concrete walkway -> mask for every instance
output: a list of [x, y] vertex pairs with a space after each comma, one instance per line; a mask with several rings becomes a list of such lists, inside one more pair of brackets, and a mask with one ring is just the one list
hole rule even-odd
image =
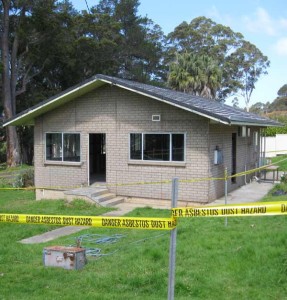
[[69, 235], [75, 233], [76, 233], [84, 229], [85, 229], [89, 228], [85, 226], [67, 226], [59, 228], [49, 231], [43, 234], [38, 235], [28, 238], [21, 240], [20, 243], [25, 244], [34, 244], [48, 242], [60, 237]]
[[[259, 201], [263, 197], [264, 197], [273, 186], [272, 182], [263, 182], [259, 183], [255, 181], [251, 183], [241, 187], [238, 189], [229, 193], [227, 199], [227, 204], [233, 204], [253, 202]], [[68, 226], [60, 228], [39, 235], [19, 241], [24, 244], [42, 243], [50, 241], [60, 237], [72, 234], [81, 231], [90, 227], [80, 226]], [[130, 212], [136, 208], [141, 207], [151, 206], [147, 199], [147, 202], [138, 203], [134, 203], [126, 202], [114, 206], [117, 210], [102, 214], [108, 216], [122, 216]], [[216, 200], [208, 205], [225, 205], [225, 197]], [[156, 204], [155, 206], [153, 203], [152, 207], [162, 209], [170, 209], [170, 205], [165, 204], [165, 205]]]
[[[273, 186], [273, 184], [271, 181], [267, 182], [258, 182], [254, 181], [237, 189], [231, 192], [227, 195], [227, 204], [238, 204], [243, 203], [254, 202], [258, 201], [264, 197]], [[225, 197], [222, 197], [218, 199], [207, 205], [224, 205], [225, 203]]]

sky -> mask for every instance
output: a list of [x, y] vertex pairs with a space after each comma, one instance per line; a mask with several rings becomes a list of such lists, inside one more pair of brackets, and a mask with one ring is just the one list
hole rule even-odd
[[[203, 16], [210, 18], [217, 23], [230, 27], [233, 31], [242, 33], [245, 39], [255, 45], [270, 61], [270, 66], [268, 69], [268, 75], [262, 75], [256, 84], [251, 99], [251, 105], [260, 102], [271, 102], [277, 97], [277, 93], [280, 87], [287, 83], [287, 7], [286, 0], [242, 0], [238, 1], [226, 0], [206, 0], [202, 1], [182, 0], [141, 0], [138, 12], [139, 15], [146, 16], [161, 27], [164, 33], [167, 34], [174, 30], [174, 28], [184, 21], [189, 22], [196, 17]], [[87, 9], [86, 2], [89, 7], [99, 4], [99, 0], [71, 0], [75, 8], [80, 11]], [[239, 95], [235, 95], [240, 99], [239, 105], [244, 108], [244, 101]], [[226, 100], [226, 104], [231, 104], [231, 98]]]

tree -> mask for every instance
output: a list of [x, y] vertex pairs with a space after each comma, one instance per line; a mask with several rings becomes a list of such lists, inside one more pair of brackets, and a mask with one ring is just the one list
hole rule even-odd
[[239, 108], [239, 99], [236, 97], [235, 96], [232, 100], [232, 106], [235, 108]]
[[[108, 13], [104, 11], [100, 11], [96, 6], [90, 9], [90, 13], [84, 12], [76, 17], [75, 22], [76, 42], [75, 40], [74, 49], [75, 53], [73, 58], [77, 66], [78, 73], [77, 77], [82, 77], [87, 78], [97, 73], [100, 73], [112, 75], [116, 75], [119, 67], [118, 51], [118, 45], [120, 41], [120, 24]], [[101, 2], [99, 5], [103, 5]]]
[[114, 32], [116, 39], [112, 40], [116, 43], [116, 50], [114, 54], [113, 60], [116, 61], [118, 66], [117, 75], [124, 78], [135, 80], [141, 82], [150, 82], [154, 80], [160, 80], [163, 71], [162, 58], [162, 43], [164, 39], [163, 33], [160, 27], [152, 22], [151, 20], [145, 17], [138, 16], [138, 12], [139, 0], [102, 0], [95, 9], [99, 16], [109, 16], [118, 27], [117, 33]]
[[[199, 17], [192, 20], [190, 23], [184, 22], [175, 28], [175, 30], [168, 35], [168, 51], [165, 59], [167, 64], [171, 63], [174, 59], [176, 53], [190, 52], [199, 55], [207, 55], [217, 61], [222, 73], [222, 77], [221, 86], [218, 92], [218, 98], [222, 99], [235, 94], [240, 91], [246, 91], [250, 102], [250, 90], [254, 88], [255, 83], [261, 75], [266, 73], [266, 70], [269, 65], [268, 59], [253, 45], [245, 40], [241, 33], [234, 32], [231, 28], [217, 23], [205, 17]], [[252, 69], [252, 64], [256, 63], [256, 67]]]
[[[18, 47], [18, 34], [15, 35], [12, 46], [12, 50], [10, 53], [9, 44], [10, 22], [10, 16], [9, 16], [11, 1], [9, 0], [2, 0], [3, 9], [2, 16], [1, 48], [2, 70], [2, 99], [5, 119], [9, 119], [14, 115], [16, 111], [16, 107], [15, 103], [16, 99], [15, 93], [16, 89], [16, 67], [15, 56], [17, 55]], [[14, 166], [20, 163], [20, 151], [16, 128], [9, 125], [6, 130], [7, 147], [7, 166]], [[11, 70], [10, 67], [10, 61], [11, 63]]]
[[239, 84], [240, 94], [244, 97], [246, 110], [249, 111], [249, 106], [252, 94], [255, 88], [255, 84], [258, 80], [261, 75], [267, 74], [266, 70], [270, 63], [267, 57], [263, 55], [261, 51], [254, 45], [243, 40], [241, 45], [235, 52], [231, 54], [230, 58], [232, 58], [233, 63], [236, 63], [237, 69], [237, 78]]
[[250, 108], [250, 112], [253, 112], [259, 114], [267, 114], [270, 118], [278, 120], [281, 122], [286, 123], [287, 107], [287, 95], [285, 94], [287, 91], [287, 84], [284, 84], [278, 91], [278, 96], [274, 101], [265, 103], [258, 102], [251, 106]]
[[258, 102], [256, 103], [251, 106], [249, 111], [256, 114], [261, 115], [266, 115], [267, 111], [268, 113], [269, 102], [266, 103]]
[[[72, 34], [63, 34], [63, 30], [69, 28], [69, 24], [66, 23], [68, 14], [65, 15], [65, 11], [70, 5], [68, 1], [56, 3], [56, 0], [30, 0], [16, 1], [2, 0], [3, 11], [1, 15], [2, 20], [1, 37], [2, 81], [2, 99], [4, 111], [4, 116], [6, 120], [12, 117], [20, 110], [26, 108], [31, 102], [26, 102], [25, 93], [34, 85], [35, 93], [41, 89], [45, 95], [49, 94], [49, 87], [53, 92], [61, 90], [66, 87], [63, 83], [63, 77], [70, 85], [69, 76], [69, 65], [67, 61], [70, 53], [68, 47]], [[20, 163], [22, 154], [20, 150], [19, 138], [15, 127], [8, 126], [6, 130], [7, 156], [7, 166], [13, 166]], [[62, 60], [66, 60], [66, 68], [61, 68], [58, 57]], [[38, 78], [41, 73], [44, 74], [38, 84], [36, 84]], [[65, 70], [67, 76], [62, 76], [62, 70]], [[59, 72], [61, 75], [61, 82], [59, 85]], [[21, 151], [25, 151], [24, 146]]]
[[287, 84], [284, 84], [278, 91], [277, 93], [279, 97], [287, 97]]
[[[85, 79], [84, 73], [76, 56], [77, 37], [76, 32], [77, 27], [76, 20], [79, 14], [74, 9], [69, 1], [55, 2], [57, 1], [36, 1], [34, 4], [28, 19], [29, 26], [26, 30], [27, 36], [27, 43], [29, 50], [26, 54], [24, 62], [25, 66], [30, 66], [30, 71], [26, 85], [25, 92], [17, 96], [17, 110], [18, 112], [28, 108], [53, 95]], [[33, 157], [33, 131], [31, 127], [27, 126], [20, 126], [17, 128], [21, 150], [21, 156], [22, 162], [28, 163], [32, 163]]]
[[281, 96], [283, 97], [278, 97], [270, 104], [268, 108], [269, 112], [278, 112], [282, 111], [286, 112], [287, 110], [287, 97], [285, 97]]
[[[160, 27], [147, 18], [140, 17], [137, 13], [139, 2], [135, 0], [101, 0], [98, 5], [92, 8], [90, 13], [85, 12], [81, 14], [75, 11], [69, 0], [24, 0], [18, 1], [10, 0], [1, 0], [2, 5], [1, 40], [2, 100], [6, 120], [12, 117], [18, 112], [97, 73], [115, 75], [143, 82], [160, 81], [163, 72], [162, 57], [162, 41], [164, 37]], [[32, 136], [30, 129], [26, 127], [18, 128], [19, 138], [15, 128], [7, 126], [7, 162], [10, 167], [20, 162], [20, 156], [27, 157], [27, 153], [32, 153], [31, 147], [32, 143], [25, 144]]]
[[210, 56], [202, 55], [202, 56], [194, 54], [188, 53], [181, 54], [176, 54], [176, 61], [170, 64], [170, 70], [168, 78], [168, 85], [176, 90], [177, 90], [201, 96], [212, 99], [215, 99], [217, 90], [220, 86], [221, 78], [221, 72], [216, 61], [209, 57]]
[[273, 119], [283, 124], [283, 127], [267, 127], [265, 131], [266, 136], [276, 136], [276, 134], [287, 134], [287, 118], [286, 111], [282, 113], [278, 112], [276, 112], [268, 113], [267, 116], [271, 119]]

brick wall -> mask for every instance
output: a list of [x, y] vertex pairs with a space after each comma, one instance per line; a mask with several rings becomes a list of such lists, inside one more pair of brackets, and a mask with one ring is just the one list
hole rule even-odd
[[[227, 168], [228, 175], [231, 175], [232, 169], [232, 134], [236, 133], [236, 142], [237, 146], [236, 153], [236, 173], [244, 172], [246, 170], [250, 170], [258, 167], [259, 157], [259, 139], [258, 142], [258, 147], [255, 146], [254, 138], [254, 134], [257, 130], [259, 137], [259, 128], [253, 127], [250, 128], [250, 136], [242, 137], [238, 136], [238, 126], [213, 125], [215, 124], [209, 126], [209, 131], [210, 167], [210, 171], [211, 177], [221, 178], [224, 177], [224, 170]], [[224, 181], [221, 180], [217, 181], [210, 181], [209, 192], [209, 200], [215, 199], [223, 195], [224, 191]], [[228, 181], [228, 192], [233, 190], [244, 184], [249, 181], [256, 174], [249, 174], [251, 175], [236, 177], [236, 182], [232, 182], [230, 178]], [[214, 165], [214, 157], [213, 157], [216, 146], [223, 152], [223, 163], [218, 165]]]

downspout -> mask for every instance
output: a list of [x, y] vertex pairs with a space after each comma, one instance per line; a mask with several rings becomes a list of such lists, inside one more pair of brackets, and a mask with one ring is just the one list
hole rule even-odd
[[245, 163], [245, 168], [244, 172], [245, 170], [244, 181], [245, 185], [247, 185], [247, 181], [246, 172], [247, 171], [246, 164]]
[[[87, 169], [86, 167], [87, 171], [87, 179], [88, 181], [87, 186], [90, 186], [90, 149], [89, 151], [90, 147], [90, 135], [88, 132], [87, 136], [88, 134], [88, 148], [87, 146], [88, 151], [86, 153], [86, 163]], [[82, 136], [83, 140], [85, 139]]]
[[266, 127], [264, 130], [264, 153], [263, 151], [264, 155], [263, 153], [264, 157], [263, 155], [263, 160], [266, 161]]
[[[209, 168], [208, 173], [209, 171], [209, 176], [207, 177], [212, 177], [212, 160], [211, 162], [212, 152], [210, 142], [210, 119], [208, 122], [207, 129], [208, 133], [207, 131], [208, 142], [208, 146]], [[210, 200], [211, 195], [210, 189], [211, 191], [211, 184], [209, 180], [208, 182], [208, 203]]]
[[244, 172], [245, 170], [244, 179], [244, 184], [247, 185], [247, 178], [246, 174], [247, 168], [247, 162], [248, 146], [248, 129], [246, 125], [245, 145], [246, 143], [245, 148], [245, 165]]

